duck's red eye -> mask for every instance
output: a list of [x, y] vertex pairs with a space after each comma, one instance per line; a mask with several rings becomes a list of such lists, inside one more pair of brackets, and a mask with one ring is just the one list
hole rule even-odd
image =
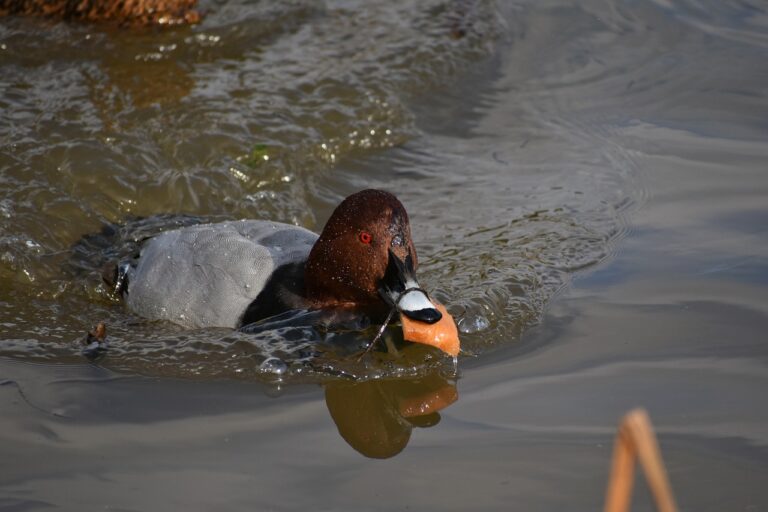
[[370, 244], [372, 241], [372, 236], [369, 232], [362, 231], [359, 235], [359, 240], [364, 244]]

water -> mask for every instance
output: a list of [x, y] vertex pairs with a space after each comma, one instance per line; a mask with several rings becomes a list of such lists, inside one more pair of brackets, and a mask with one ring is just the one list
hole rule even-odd
[[[273, 355], [273, 340], [261, 338], [232, 345], [230, 334], [217, 331], [182, 333], [172, 326], [148, 325], [128, 316], [101, 283], [100, 270], [106, 262], [130, 255], [144, 237], [178, 225], [233, 218], [268, 218], [319, 229], [332, 208], [347, 194], [370, 185], [397, 192], [412, 214], [425, 281], [457, 316], [467, 353], [479, 354], [511, 342], [539, 319], [545, 303], [575, 272], [604, 258], [625, 226], [621, 215], [635, 203], [638, 190], [630, 187], [632, 161], [619, 146], [602, 144], [598, 135], [556, 124], [560, 157], [542, 159], [552, 141], [535, 134], [553, 121], [546, 112], [532, 112], [523, 132], [468, 145], [445, 136], [463, 131], [444, 116], [461, 119], [497, 94], [494, 90], [454, 104], [468, 111], [446, 114], [444, 105], [431, 105], [431, 89], [477, 69], [471, 63], [481, 58], [490, 66], [499, 47], [512, 47], [523, 29], [511, 27], [498, 6], [484, 2], [380, 5], [361, 8], [298, 2], [279, 7], [220, 5], [201, 26], [162, 32], [118, 32], [87, 26], [56, 25], [46, 32], [37, 20], [8, 20], [5, 27], [7, 144], [2, 156], [7, 214], [2, 245], [5, 315], [11, 320], [4, 354], [28, 360], [73, 363], [82, 357], [76, 339], [101, 320], [110, 331], [110, 356], [101, 363], [116, 370], [155, 376], [172, 370], [180, 376], [258, 377], [260, 361]], [[63, 48], [33, 59], [34, 48], [54, 47], [59, 40], [75, 41], [76, 52]], [[53, 308], [51, 322], [35, 322], [41, 307]], [[391, 162], [364, 169], [386, 149]], [[547, 108], [534, 102], [513, 103], [516, 118], [518, 108]], [[441, 136], [425, 137], [431, 126], [443, 126]], [[407, 370], [419, 362], [409, 359], [402, 367]], [[294, 356], [301, 370], [307, 358]], [[505, 92], [517, 86], [497, 84]], [[240, 345], [253, 345], [243, 354]], [[460, 196], [462, 208], [452, 206]]]
[[[639, 404], [651, 410], [680, 506], [693, 510], [768, 510], [768, 419], [761, 405], [768, 378], [766, 345], [768, 100], [768, 6], [759, 2], [604, 2], [364, 2], [212, 3], [202, 25], [165, 31], [128, 31], [23, 19], [0, 20], [0, 363], [2, 418], [1, 504], [26, 510], [54, 504], [66, 508], [316, 509], [478, 509], [596, 510], [601, 503], [615, 424], [622, 413]], [[172, 226], [233, 218], [269, 218], [318, 230], [342, 197], [367, 186], [396, 193], [408, 209], [420, 260], [421, 282], [456, 315], [466, 351], [455, 374], [452, 362], [418, 346], [356, 362], [347, 355], [371, 337], [275, 328], [254, 336], [222, 330], [189, 331], [132, 317], [100, 284], [99, 265], [134, 249], [136, 240]], [[82, 354], [84, 334], [100, 320], [108, 325], [109, 348], [93, 365]], [[639, 490], [635, 509], [652, 510], [648, 494]]]

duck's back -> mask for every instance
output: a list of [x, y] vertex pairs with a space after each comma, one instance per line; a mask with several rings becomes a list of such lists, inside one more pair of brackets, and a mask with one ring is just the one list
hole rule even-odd
[[186, 327], [238, 327], [242, 316], [248, 306], [259, 294], [277, 268], [306, 260], [317, 235], [303, 228], [275, 222], [244, 220], [187, 227], [163, 233], [147, 241], [142, 248], [139, 257], [126, 272], [128, 283], [125, 297], [128, 307], [139, 315], [151, 319], [168, 320]]

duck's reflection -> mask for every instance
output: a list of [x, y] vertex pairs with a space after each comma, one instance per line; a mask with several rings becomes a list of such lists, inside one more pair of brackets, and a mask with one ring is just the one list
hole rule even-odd
[[447, 407], [458, 399], [457, 389], [454, 383], [439, 375], [435, 374], [426, 377], [414, 379], [375, 380], [363, 382], [333, 382], [326, 385], [325, 390], [326, 404], [342, 438], [359, 453], [372, 458], [389, 458], [401, 452], [408, 443], [413, 427], [432, 427], [440, 421], [439, 411]]

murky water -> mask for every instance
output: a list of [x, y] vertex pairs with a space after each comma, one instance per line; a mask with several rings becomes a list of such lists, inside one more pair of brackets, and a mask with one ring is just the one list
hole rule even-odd
[[[616, 144], [604, 144], [599, 134], [553, 117], [550, 106], [519, 91], [508, 113], [519, 131], [460, 146], [428, 133], [457, 134], [471, 109], [483, 108], [481, 94], [452, 99], [454, 113], [432, 104], [433, 92], [477, 70], [476, 61], [492, 62], [500, 47], [514, 47], [526, 30], [491, 2], [388, 3], [340, 6], [298, 2], [277, 6], [222, 5], [214, 8], [202, 26], [158, 33], [116, 32], [90, 26], [46, 25], [36, 20], [7, 20], [4, 24], [6, 142], [0, 163], [4, 171], [2, 270], [7, 335], [2, 354], [41, 361], [77, 363], [81, 356], [77, 341], [95, 322], [106, 321], [111, 337], [106, 367], [149, 375], [257, 377], [263, 358], [278, 355], [291, 361], [291, 375], [307, 371], [306, 347], [283, 343], [286, 332], [244, 337], [218, 331], [183, 333], [168, 325], [149, 324], [130, 317], [101, 284], [99, 270], [105, 262], [130, 254], [142, 238], [180, 224], [232, 218], [268, 218], [319, 229], [330, 211], [348, 192], [371, 185], [398, 193], [411, 213], [426, 282], [457, 316], [467, 353], [477, 354], [514, 342], [525, 328], [537, 322], [547, 301], [574, 273], [603, 259], [623, 227], [622, 216], [641, 193], [632, 183], [632, 159]], [[389, 147], [387, 172], [360, 168]], [[422, 363], [408, 357], [400, 371]], [[343, 368], [346, 373], [370, 373], [359, 368]], [[37, 321], [43, 309], [49, 321]], [[555, 139], [539, 134], [548, 128]]]
[[[211, 2], [202, 25], [163, 31], [132, 31], [22, 19], [0, 20], [0, 402], [3, 413], [0, 503], [26, 511], [52, 504], [69, 508], [316, 509], [485, 509], [599, 509], [614, 425], [622, 412], [638, 404], [648, 407], [657, 425], [680, 503], [688, 510], [767, 510], [768, 443], [763, 391], [768, 383], [767, 312], [768, 202], [768, 6], [760, 2], [495, 2], [446, 0], [425, 2]], [[104, 262], [128, 253], [143, 236], [182, 224], [246, 217], [296, 223], [317, 231], [343, 196], [369, 186], [396, 193], [409, 211], [424, 283], [458, 318], [465, 350], [457, 376], [449, 362], [418, 346], [357, 362], [347, 351], [372, 336], [285, 329], [250, 335], [222, 330], [187, 331], [133, 317], [102, 287], [98, 272]], [[109, 350], [92, 366], [82, 355], [83, 334], [99, 320], [109, 325]], [[637, 508], [652, 508], [641, 490]]]

